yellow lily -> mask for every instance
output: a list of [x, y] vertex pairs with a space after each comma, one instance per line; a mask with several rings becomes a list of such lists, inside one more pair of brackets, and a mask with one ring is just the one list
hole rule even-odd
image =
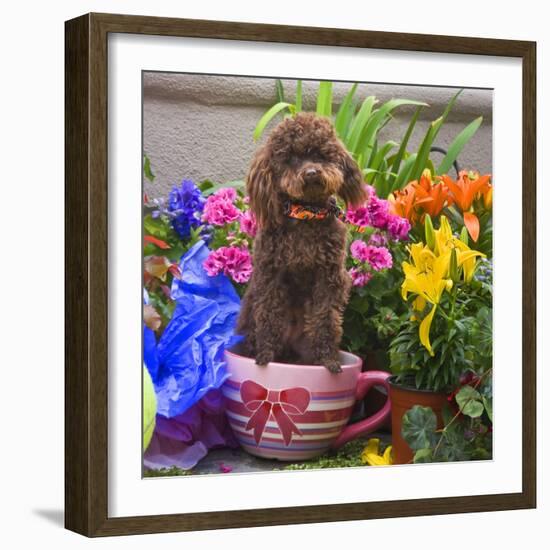
[[393, 464], [392, 456], [391, 455], [392, 449], [391, 445], [387, 447], [382, 455], [380, 455], [380, 440], [377, 438], [370, 438], [361, 455], [361, 460], [363, 464], [367, 464], [370, 466], [380, 466]]
[[459, 239], [453, 236], [451, 228], [447, 218], [441, 215], [439, 230], [434, 230], [435, 238], [435, 254], [440, 255], [450, 254], [452, 248], [456, 249], [458, 267], [462, 268], [465, 282], [470, 282], [473, 276], [477, 257], [486, 257], [483, 253], [469, 248], [469, 246]]
[[414, 306], [417, 311], [422, 311], [427, 303], [431, 303], [433, 307], [420, 323], [419, 332], [420, 341], [433, 356], [429, 335], [431, 325], [437, 306], [440, 302], [442, 294], [449, 287], [448, 270], [449, 272], [450, 253], [437, 257], [427, 246], [417, 243], [410, 247], [411, 256], [413, 263], [403, 262], [402, 266], [405, 276], [401, 289], [403, 298], [406, 300], [409, 292], [417, 295], [414, 302]]

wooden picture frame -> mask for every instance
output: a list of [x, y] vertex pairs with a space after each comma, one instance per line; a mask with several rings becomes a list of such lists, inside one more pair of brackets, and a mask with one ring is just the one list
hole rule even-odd
[[[100, 536], [352, 520], [532, 508], [536, 506], [536, 257], [536, 48], [535, 42], [319, 28], [103, 14], [88, 14], [66, 22], [65, 33], [66, 123], [65, 144], [66, 330], [65, 401], [65, 527], [87, 536]], [[109, 321], [107, 307], [108, 274], [107, 102], [107, 38], [109, 33], [119, 33], [336, 46], [521, 58], [523, 75], [523, 206], [523, 406], [523, 488], [519, 493], [377, 502], [365, 502], [297, 507], [131, 517], [108, 517], [108, 499], [107, 330]]]

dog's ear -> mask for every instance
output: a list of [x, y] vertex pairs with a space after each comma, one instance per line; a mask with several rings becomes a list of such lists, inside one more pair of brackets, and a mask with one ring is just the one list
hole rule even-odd
[[281, 223], [282, 219], [282, 207], [277, 188], [276, 176], [273, 171], [273, 160], [271, 157], [271, 149], [265, 144], [256, 154], [252, 161], [249, 171], [246, 178], [246, 187], [250, 202], [250, 208], [256, 218], [258, 225], [262, 228]]
[[347, 151], [342, 150], [340, 159], [343, 175], [343, 183], [337, 194], [346, 202], [347, 206], [351, 206], [355, 207], [364, 203], [368, 199], [367, 194], [362, 173], [357, 164]]

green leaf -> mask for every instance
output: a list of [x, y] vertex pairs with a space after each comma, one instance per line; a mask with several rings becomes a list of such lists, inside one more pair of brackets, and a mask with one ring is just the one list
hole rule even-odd
[[[391, 167], [391, 171], [396, 174], [399, 172], [399, 169], [406, 152], [406, 148], [414, 128], [419, 117], [420, 112], [423, 107], [421, 104], [416, 110], [410, 122], [405, 134], [402, 139], [400, 147]], [[396, 177], [391, 180], [392, 184], [390, 192], [397, 188], [392, 185], [395, 183]]]
[[167, 240], [168, 233], [168, 229], [167, 225], [163, 222], [161, 218], [154, 218], [150, 215], [146, 215], [143, 219], [143, 224], [145, 232], [155, 237], [163, 240]]
[[316, 113], [321, 116], [325, 116], [330, 117], [332, 114], [332, 82], [328, 81], [321, 81], [319, 84], [319, 88], [317, 100], [317, 104]]
[[482, 400], [482, 401], [488, 416], [491, 421], [492, 423], [493, 421], [492, 399], [492, 398], [484, 396], [483, 395]]
[[423, 448], [425, 449], [419, 449], [419, 450], [415, 452], [413, 460], [414, 463], [429, 463], [433, 462], [433, 458], [432, 449], [428, 448]]
[[449, 147], [446, 154], [437, 169], [437, 175], [446, 174], [450, 169], [456, 159], [464, 147], [477, 131], [483, 121], [483, 117], [478, 117], [461, 131], [455, 138]]
[[296, 112], [298, 112], [302, 111], [302, 80], [297, 80], [296, 89], [295, 108]]
[[432, 145], [436, 137], [443, 122], [443, 117], [440, 117], [431, 123], [418, 150], [416, 161], [411, 171], [410, 180], [418, 180], [426, 166]]
[[434, 446], [437, 440], [437, 435], [436, 431], [437, 425], [436, 415], [431, 408], [415, 405], [404, 414], [402, 420], [402, 427], [401, 431], [403, 437], [412, 450], [417, 451], [421, 449], [429, 448]]
[[416, 153], [409, 156], [403, 164], [392, 187], [394, 190], [403, 188], [410, 180], [411, 182], [413, 178], [410, 177], [412, 169], [417, 157]]
[[210, 180], [205, 180], [201, 182], [198, 185], [199, 188], [203, 193], [209, 189], [213, 188], [216, 184]]
[[348, 131], [349, 125], [353, 117], [355, 106], [353, 98], [358, 85], [356, 82], [348, 92], [338, 110], [334, 123], [337, 134], [343, 140]]
[[284, 88], [281, 79], [276, 79], [276, 91], [277, 99], [278, 103], [285, 102], [284, 95]]
[[223, 184], [214, 184], [203, 191], [203, 197], [207, 197], [212, 194], [223, 188], [231, 187], [237, 189], [244, 188], [245, 184], [244, 180], [233, 180], [235, 181], [230, 181]]
[[348, 149], [352, 153], [356, 153], [356, 149], [362, 132], [367, 123], [368, 120], [371, 115], [372, 109], [377, 99], [373, 96], [368, 96], [363, 102], [357, 114], [351, 124], [350, 130], [345, 140], [345, 143]]
[[427, 104], [422, 102], [404, 99], [392, 99], [381, 106], [380, 109], [376, 110], [369, 119], [362, 133], [358, 143], [356, 152], [360, 152], [372, 145], [372, 143], [380, 129], [388, 123], [390, 114], [395, 108], [406, 105], [417, 105], [426, 106]]
[[462, 90], [459, 90], [448, 103], [441, 117], [432, 122], [422, 142], [417, 155], [417, 159], [411, 173], [411, 180], [418, 180], [426, 167], [433, 168], [433, 165], [429, 167], [429, 156], [432, 145], [441, 127], [442, 126], [455, 103]]
[[144, 174], [148, 180], [149, 180], [152, 184], [156, 176], [153, 174], [149, 157], [146, 155], [144, 155], [144, 164], [143, 166]]
[[290, 109], [291, 104], [284, 102], [278, 102], [269, 109], [260, 119], [255, 128], [253, 135], [254, 141], [257, 141], [261, 136], [266, 127], [271, 120], [280, 112], [285, 109]]
[[456, 395], [456, 400], [462, 413], [473, 418], [477, 418], [483, 414], [484, 408], [483, 404], [481, 401], [481, 395], [477, 390], [466, 384]]

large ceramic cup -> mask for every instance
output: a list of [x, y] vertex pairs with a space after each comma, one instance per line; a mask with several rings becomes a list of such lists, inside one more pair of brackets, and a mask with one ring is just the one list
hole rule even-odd
[[342, 372], [335, 375], [322, 366], [285, 364], [273, 362], [264, 367], [256, 366], [254, 359], [238, 355], [234, 350], [224, 352], [230, 377], [222, 387], [226, 403], [226, 413], [232, 429], [240, 445], [251, 454], [266, 458], [288, 461], [308, 459], [322, 454], [330, 448], [335, 448], [361, 435], [365, 435], [380, 426], [391, 415], [389, 397], [381, 410], [370, 417], [347, 426], [355, 402], [363, 398], [374, 385], [384, 385], [389, 396], [388, 373], [381, 371], [361, 372], [362, 359], [350, 353], [340, 352]]

